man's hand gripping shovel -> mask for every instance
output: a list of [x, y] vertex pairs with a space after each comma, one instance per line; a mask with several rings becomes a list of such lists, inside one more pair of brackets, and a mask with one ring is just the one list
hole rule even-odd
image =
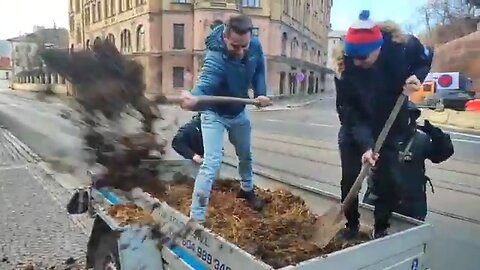
[[[346, 197], [343, 203], [338, 203], [332, 207], [324, 214], [317, 219], [315, 228], [317, 228], [313, 235], [313, 241], [321, 248], [325, 247], [335, 236], [343, 226], [343, 214], [351, 205], [354, 200], [358, 195], [363, 183], [364, 179], [370, 174], [372, 165], [369, 162], [364, 163], [358, 176], [352, 187]], [[407, 97], [402, 93], [397, 100], [395, 105], [386, 122], [375, 144], [374, 155], [378, 153], [383, 145], [387, 135], [397, 116], [404, 102]]]

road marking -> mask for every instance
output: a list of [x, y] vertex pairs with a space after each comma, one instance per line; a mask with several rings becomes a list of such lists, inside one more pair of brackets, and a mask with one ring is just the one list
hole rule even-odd
[[452, 141], [461, 142], [467, 143], [480, 144], [480, 141], [469, 140], [463, 139], [451, 139]]
[[293, 124], [298, 124], [322, 127], [332, 127], [330, 128], [337, 127], [334, 125], [327, 124], [315, 123], [310, 123], [298, 122], [288, 121], [276, 119], [264, 119], [264, 121], [271, 122], [279, 122]]

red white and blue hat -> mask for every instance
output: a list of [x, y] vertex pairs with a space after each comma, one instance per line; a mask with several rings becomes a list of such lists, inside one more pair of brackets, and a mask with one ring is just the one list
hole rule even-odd
[[368, 10], [362, 10], [359, 16], [359, 20], [354, 23], [348, 30], [345, 38], [344, 45], [345, 55], [356, 58], [364, 58], [374, 51], [382, 46], [383, 42], [383, 38], [380, 27], [373, 22], [373, 21], [369, 19], [370, 13]]

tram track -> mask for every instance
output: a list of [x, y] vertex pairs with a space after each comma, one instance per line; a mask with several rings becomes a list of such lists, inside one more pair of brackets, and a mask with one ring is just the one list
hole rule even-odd
[[[308, 149], [312, 149], [333, 152], [338, 153], [338, 148], [322, 146], [311, 143], [300, 143], [295, 141], [291, 141], [286, 139], [275, 138], [274, 136], [270, 136], [266, 137], [261, 135], [253, 135], [252, 137], [259, 140], [264, 140], [266, 143], [271, 142], [284, 143], [290, 145], [298, 146], [303, 147]], [[480, 182], [480, 173], [464, 171], [457, 169], [441, 167], [435, 167], [436, 170], [445, 171], [454, 173], [463, 174], [475, 177], [479, 177]], [[338, 162], [335, 164], [330, 162], [317, 159], [307, 158], [291, 153], [285, 155], [288, 155], [299, 158], [310, 160], [316, 162], [322, 163], [328, 165], [332, 165], [339, 166]], [[475, 162], [457, 158], [451, 157], [449, 160], [465, 163], [472, 166], [476, 166], [480, 167], [480, 163]], [[285, 154], [284, 152], [271, 150], [274, 152], [278, 152], [280, 154]], [[323, 142], [324, 144], [328, 144], [327, 142]], [[253, 146], [258, 148], [258, 146]], [[269, 149], [265, 151], [270, 151]]]
[[[340, 190], [340, 185], [333, 181], [328, 181], [316, 179], [309, 176], [300, 174], [289, 170], [280, 168], [266, 164], [255, 162], [253, 170], [254, 175], [266, 178], [275, 182], [278, 182], [282, 184], [315, 193], [320, 194], [319, 188], [313, 186], [301, 184], [295, 181], [287, 180], [287, 178], [292, 179], [296, 179], [301, 178], [313, 182], [329, 186]], [[428, 212], [432, 213], [453, 219], [473, 224], [480, 226], [480, 219], [473, 218], [442, 210], [430, 207], [429, 206]], [[235, 161], [236, 157], [225, 153], [223, 164], [236, 169], [237, 165]], [[447, 187], [438, 187], [466, 194], [471, 194], [460, 190], [455, 190]], [[284, 178], [269, 172], [268, 171], [276, 172], [285, 175]], [[474, 193], [473, 196], [480, 196], [480, 194]], [[289, 177], [285, 177], [286, 174]]]
[[[297, 141], [293, 141], [286, 139], [277, 138], [277, 136], [267, 136], [256, 134], [251, 137], [258, 139], [277, 142], [291, 145], [304, 147], [306, 148], [310, 148], [338, 153], [338, 147], [333, 147], [325, 146], [315, 143], [303, 142], [301, 143]], [[449, 160], [452, 160], [464, 163], [468, 163], [469, 165], [476, 166], [480, 167], [480, 163], [465, 159], [455, 157], [455, 153]], [[439, 170], [443, 170], [460, 173], [467, 174], [480, 177], [480, 173], [474, 173], [464, 172], [452, 169], [438, 168]], [[324, 141], [318, 141], [326, 145], [331, 143]]]

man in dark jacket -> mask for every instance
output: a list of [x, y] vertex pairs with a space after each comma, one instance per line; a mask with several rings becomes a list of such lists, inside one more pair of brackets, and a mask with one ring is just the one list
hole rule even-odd
[[[401, 181], [397, 187], [398, 200], [394, 212], [420, 220], [425, 220], [427, 213], [427, 205], [426, 190], [428, 181], [433, 190], [433, 186], [429, 178], [425, 174], [425, 160], [429, 159], [432, 162], [436, 164], [443, 162], [453, 155], [454, 149], [450, 136], [437, 127], [433, 126], [427, 119], [423, 126], [418, 126], [416, 122], [421, 113], [412, 102], [409, 106], [410, 121], [409, 129], [399, 143], [399, 154]], [[374, 193], [374, 183], [369, 182], [369, 186], [363, 200], [364, 203], [374, 205], [377, 196]]]
[[237, 15], [229, 18], [226, 23], [218, 26], [210, 33], [205, 42], [207, 50], [199, 79], [191, 94], [183, 91], [182, 95], [183, 101], [180, 107], [190, 110], [202, 110], [201, 121], [201, 127], [203, 135], [203, 145], [205, 150], [204, 159], [196, 178], [192, 197], [191, 218], [200, 223], [204, 223], [212, 186], [221, 165], [225, 131], [227, 131], [230, 142], [234, 145], [239, 162], [238, 169], [241, 179], [241, 190], [238, 197], [244, 198], [251, 207], [259, 212], [263, 207], [264, 203], [254, 192], [251, 145], [251, 126], [248, 114], [243, 104], [220, 104], [199, 108], [198, 96], [223, 96], [248, 98], [248, 88], [253, 88], [254, 96], [260, 107], [269, 106], [272, 101], [266, 96], [265, 59], [260, 40], [251, 34], [253, 26], [251, 19], [245, 15]]
[[[392, 211], [397, 201], [396, 196], [396, 184], [398, 180], [398, 159], [397, 142], [408, 126], [408, 115], [406, 102], [400, 111], [378, 156], [373, 153], [374, 144], [398, 98], [402, 94], [408, 95], [417, 90], [430, 69], [432, 54], [415, 37], [403, 35], [397, 26], [392, 23], [376, 24], [370, 20], [368, 11], [362, 11], [359, 20], [350, 27], [347, 33], [343, 47], [336, 57], [337, 68], [335, 82], [337, 93], [336, 105], [341, 125], [339, 132], [339, 145], [342, 171], [341, 192], [344, 199], [359, 173], [362, 163], [368, 162], [376, 167], [371, 179], [375, 182], [375, 191], [378, 198], [375, 202], [375, 222], [373, 236], [377, 238], [386, 236]], [[358, 198], [354, 203], [345, 213], [347, 220], [346, 228], [344, 236], [350, 239], [358, 235], [359, 225]]]
[[175, 151], [180, 155], [186, 159], [191, 160], [200, 165], [203, 163], [203, 157], [204, 153], [203, 142], [201, 127], [200, 113], [193, 116], [191, 121], [180, 127], [172, 141], [172, 146]]

